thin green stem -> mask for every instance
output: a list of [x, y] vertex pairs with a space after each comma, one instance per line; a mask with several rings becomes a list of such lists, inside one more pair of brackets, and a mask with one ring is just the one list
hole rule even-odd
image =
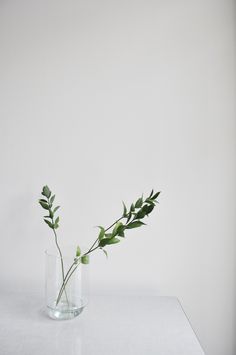
[[[63, 291], [64, 291], [67, 284], [70, 278], [74, 272], [77, 268], [80, 263], [77, 263], [77, 264], [74, 262], [69, 269], [66, 275], [63, 283], [60, 290], [57, 298], [56, 305], [58, 304], [61, 298]], [[72, 269], [74, 265], [76, 265], [76, 266], [73, 271]], [[69, 273], [72, 270], [72, 271], [69, 275]]]
[[[55, 229], [53, 229], [53, 231], [54, 233], [56, 246], [60, 255], [61, 268], [62, 274], [63, 283], [64, 283], [65, 277], [64, 269], [64, 265], [62, 253], [58, 243], [57, 235]], [[64, 289], [66, 299], [68, 306], [69, 304], [68, 298], [67, 294], [66, 289]]]
[[[53, 230], [53, 231], [55, 239], [55, 243], [59, 253], [60, 257], [61, 267], [63, 283], [64, 283], [65, 275], [64, 270], [64, 266], [63, 257], [60, 247], [58, 243], [57, 233], [56, 232], [54, 227]], [[51, 210], [50, 200], [51, 199], [47, 198], [49, 207], [49, 213], [53, 212]], [[65, 289], [65, 295], [68, 306], [69, 304], [68, 297]], [[54, 219], [52, 215], [52, 223], [54, 226]]]
[[68, 276], [70, 272], [74, 265], [76, 265], [76, 261], [75, 263], [74, 261], [68, 270], [64, 278], [64, 280], [61, 287], [57, 298], [56, 305], [59, 303], [62, 293], [64, 288], [63, 287]]

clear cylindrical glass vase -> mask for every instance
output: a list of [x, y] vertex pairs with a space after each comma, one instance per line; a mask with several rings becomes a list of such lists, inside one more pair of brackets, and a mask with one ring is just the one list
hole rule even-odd
[[[63, 253], [63, 258], [56, 252], [46, 251], [46, 286], [45, 290], [46, 308], [48, 316], [53, 319], [60, 320], [72, 319], [81, 313], [88, 302], [88, 265], [83, 264], [79, 261], [76, 261], [75, 256], [71, 256], [69, 252]], [[72, 250], [76, 250], [76, 248], [72, 248]]]

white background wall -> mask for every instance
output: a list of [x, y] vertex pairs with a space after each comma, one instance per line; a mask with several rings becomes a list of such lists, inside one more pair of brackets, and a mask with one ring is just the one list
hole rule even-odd
[[1, 286], [11, 284], [21, 288], [27, 283], [43, 286], [44, 270], [44, 249], [52, 245], [53, 237], [42, 221], [42, 212], [37, 203], [42, 185], [46, 183], [54, 190], [61, 205], [61, 219], [60, 238], [66, 243], [90, 244], [96, 236], [95, 224], [110, 224], [122, 211], [121, 200], [131, 202], [143, 192], [148, 193], [153, 187], [162, 191], [159, 208], [151, 215], [147, 227], [129, 233], [126, 240], [110, 249], [108, 262], [102, 255], [95, 256], [91, 264], [91, 275], [93, 290], [98, 289], [102, 292], [151, 292], [178, 296], [208, 355], [232, 355], [236, 353], [235, 334], [235, 144], [234, 70], [235, 66], [233, 1], [227, 0], [173, 1], [135, 0], [66, 0], [20, 0], [1, 0], [0, 7], [1, 120], [0, 125], [1, 189], [0, 258]]

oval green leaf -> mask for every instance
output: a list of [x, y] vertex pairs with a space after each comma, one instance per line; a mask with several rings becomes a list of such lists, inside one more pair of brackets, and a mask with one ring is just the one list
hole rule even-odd
[[47, 203], [43, 201], [39, 200], [40, 205], [44, 208], [44, 209], [49, 210], [49, 207]]
[[47, 196], [45, 197], [50, 198], [51, 194], [51, 192], [48, 186], [47, 185], [43, 187], [42, 195]]
[[130, 223], [126, 226], [127, 229], [131, 229], [139, 227], [143, 225], [144, 225], [146, 224], [140, 221], [135, 221]]
[[52, 205], [54, 201], [55, 197], [55, 195], [53, 195], [50, 199], [50, 204]]
[[142, 197], [138, 199], [135, 204], [135, 208], [141, 208], [143, 203], [143, 197]]
[[44, 218], [45, 223], [51, 228], [54, 229], [54, 225], [49, 221], [45, 219]]
[[100, 240], [102, 240], [103, 239], [105, 235], [105, 231], [104, 227], [100, 226], [99, 225], [100, 231], [98, 238]]
[[110, 238], [112, 239], [108, 239], [108, 241], [107, 245], [115, 244], [120, 242], [121, 241], [117, 238]]
[[54, 208], [53, 213], [54, 213], [61, 207], [59, 206], [58, 206]]
[[152, 196], [152, 200], [154, 200], [158, 197], [161, 192], [158, 192]]
[[76, 257], [79, 257], [81, 254], [81, 250], [79, 246], [77, 246], [76, 253]]
[[81, 257], [81, 263], [84, 264], [89, 264], [89, 256], [87, 255], [85, 255]]

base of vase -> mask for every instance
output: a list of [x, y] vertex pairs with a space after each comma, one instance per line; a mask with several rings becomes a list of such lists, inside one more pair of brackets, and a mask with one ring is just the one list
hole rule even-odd
[[55, 320], [67, 320], [72, 319], [76, 317], [80, 314], [81, 314], [84, 308], [84, 304], [79, 307], [73, 304], [65, 302], [60, 302], [60, 304], [51, 306], [47, 306], [47, 313], [49, 317]]

